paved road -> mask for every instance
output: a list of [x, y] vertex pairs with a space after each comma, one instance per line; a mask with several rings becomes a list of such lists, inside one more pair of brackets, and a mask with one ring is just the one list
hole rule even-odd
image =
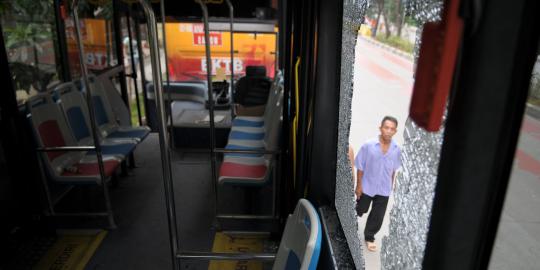
[[[396, 117], [399, 123], [397, 133], [394, 138], [399, 145], [403, 145], [403, 128], [408, 112], [413, 82], [413, 65], [411, 61], [387, 51], [359, 37], [356, 50], [354, 89], [352, 105], [352, 112], [350, 142], [356, 153], [364, 142], [375, 137], [380, 133], [378, 128], [383, 117], [389, 115]], [[364, 249], [364, 256], [366, 263], [366, 269], [380, 269], [380, 249], [382, 236], [388, 234], [388, 215], [393, 203], [393, 198], [391, 197], [381, 231], [376, 236], [376, 242], [379, 252], [369, 252]], [[359, 219], [359, 237], [363, 240], [363, 230], [367, 216]]]
[[[515, 160], [496, 242], [494, 247], [490, 269], [496, 270], [503, 269], [540, 269], [540, 259], [540, 120], [525, 115]], [[413, 62], [391, 53], [359, 37], [356, 53], [354, 88], [350, 142], [356, 153], [363, 142], [378, 135], [378, 128], [380, 121], [384, 115], [392, 115], [398, 118], [399, 124], [398, 131], [395, 138], [399, 145], [403, 145], [403, 124], [407, 117], [413, 82]], [[380, 252], [369, 252], [363, 250], [366, 260], [366, 269], [380, 269]], [[382, 229], [376, 237], [380, 251], [380, 238], [388, 233], [388, 214], [394, 202], [391, 198]], [[363, 240], [363, 232], [366, 216], [358, 220], [360, 224], [359, 238]]]
[[495, 270], [512, 269], [540, 269], [540, 263], [540, 141], [540, 121], [525, 114], [512, 171], [496, 240], [489, 269]]

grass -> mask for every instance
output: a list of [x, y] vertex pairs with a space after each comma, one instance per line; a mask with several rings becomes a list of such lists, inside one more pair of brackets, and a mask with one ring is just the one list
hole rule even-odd
[[530, 104], [537, 106], [540, 106], [540, 99], [532, 97], [530, 97], [527, 102]]
[[540, 106], [540, 75], [533, 73], [531, 80], [529, 94], [528, 100], [527, 102], [533, 105]]
[[[139, 123], [137, 109], [137, 103], [135, 98], [134, 98], [130, 100], [131, 120], [132, 125], [135, 126], [139, 126]], [[141, 115], [143, 122], [142, 124], [145, 124], [145, 109], [143, 99], [143, 97], [141, 93], [139, 96], [140, 107], [141, 111]]]
[[412, 54], [414, 48], [414, 44], [410, 42], [409, 41], [396, 36], [391, 36], [387, 39], [385, 34], [378, 34], [375, 38], [376, 40], [380, 42], [388, 45], [395, 48]]

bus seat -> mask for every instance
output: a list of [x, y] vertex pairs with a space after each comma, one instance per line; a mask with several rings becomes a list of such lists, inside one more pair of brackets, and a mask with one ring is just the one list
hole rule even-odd
[[[95, 145], [91, 131], [90, 119], [87, 104], [85, 99], [82, 95], [76, 88], [74, 84], [69, 82], [61, 84], [54, 88], [53, 92], [55, 96], [57, 96], [68, 125], [79, 145]], [[134, 151], [137, 144], [136, 140], [128, 139], [120, 140], [100, 137], [100, 142], [102, 146], [102, 153], [106, 155], [113, 155], [118, 156], [123, 159]], [[92, 154], [93, 150], [88, 152]]]
[[[241, 185], [265, 185], [268, 181], [275, 157], [273, 154], [237, 153], [226, 153], [220, 168], [218, 181], [220, 184]], [[259, 143], [243, 145], [240, 142], [249, 140], [242, 139], [234, 141], [235, 137], [231, 137], [226, 148], [244, 150], [276, 150], [278, 146], [280, 131], [281, 115], [280, 110], [274, 110], [275, 112], [265, 123], [266, 132], [262, 134], [261, 139], [252, 141], [259, 142]], [[280, 107], [282, 103], [283, 93], [281, 93], [275, 106]]]
[[[208, 91], [206, 83], [202, 82], [193, 82], [170, 82], [169, 85], [163, 84], [163, 99], [168, 101], [170, 91], [171, 101], [190, 101], [199, 103], [204, 104], [208, 98]], [[155, 100], [155, 91], [153, 83], [148, 83], [146, 87], [149, 99]]]
[[[246, 147], [254, 145], [248, 141], [259, 140], [263, 140], [268, 132], [273, 128], [275, 128], [275, 124], [281, 121], [282, 107], [282, 99], [283, 93], [280, 91], [278, 91], [278, 99], [273, 99], [274, 103], [267, 105], [267, 111], [264, 116], [263, 127], [236, 126], [232, 125], [231, 131], [229, 135], [229, 140], [228, 144], [234, 143], [232, 144], [237, 145], [246, 146]], [[258, 147], [258, 144], [254, 144]], [[244, 142], [248, 142], [247, 144]]]
[[234, 100], [239, 104], [245, 107], [256, 106], [263, 105], [267, 103], [269, 92], [272, 85], [272, 81], [266, 75], [266, 68], [263, 66], [246, 66], [246, 76], [240, 78], [236, 84], [236, 88], [234, 92]]
[[237, 116], [233, 121], [232, 126], [236, 126], [241, 127], [241, 126], [252, 127], [260, 127], [264, 126], [264, 122], [263, 117], [245, 116], [239, 117], [241, 116]]
[[233, 127], [262, 127], [264, 124], [264, 120], [267, 116], [267, 115], [272, 113], [273, 107], [270, 105], [275, 103], [276, 101], [275, 99], [278, 97], [280, 92], [283, 91], [283, 81], [279, 72], [274, 79], [265, 107], [263, 114], [259, 116], [253, 116], [237, 115], [233, 121]]
[[240, 157], [225, 157], [221, 165], [219, 178], [218, 180], [220, 184], [245, 185], [265, 185], [269, 178], [269, 167], [270, 165], [267, 158], [263, 157], [252, 157], [242, 156]]
[[[247, 146], [239, 144], [229, 143], [228, 143], [225, 148], [225, 149], [230, 150], [265, 150], [264, 145], [256, 146], [249, 145]], [[224, 157], [260, 157], [264, 155], [264, 154], [255, 153], [251, 154], [243, 153], [226, 153], [225, 152]]]
[[322, 236], [322, 231], [320, 219], [314, 206], [307, 199], [300, 199], [292, 215], [288, 217], [284, 231], [272, 270], [296, 269], [315, 270], [317, 267], [321, 248]]
[[145, 126], [138, 127], [124, 126], [120, 126], [117, 118], [112, 109], [111, 103], [109, 101], [104, 88], [94, 75], [88, 76], [88, 78], [92, 91], [92, 95], [96, 118], [96, 122], [99, 127], [103, 137], [120, 139], [118, 138], [124, 138], [126, 139], [130, 138], [138, 142], [140, 142], [146, 138], [150, 132], [149, 128]]
[[262, 140], [264, 137], [264, 131], [262, 132], [253, 133], [251, 132], [244, 132], [235, 130], [231, 130], [229, 137], [230, 139], [245, 140]]
[[[58, 105], [54, 103], [48, 95], [44, 94], [40, 94], [33, 97], [27, 101], [27, 107], [38, 147], [78, 146], [77, 142], [70, 132], [66, 122]], [[88, 151], [69, 151], [64, 152], [53, 152], [41, 153], [41, 159], [44, 163], [45, 171], [52, 181], [59, 183], [70, 184], [101, 184], [101, 180], [99, 170], [98, 163], [95, 155], [89, 155]], [[106, 178], [110, 178], [120, 165], [120, 160], [115, 156], [103, 155], [104, 171]]]
[[118, 90], [113, 81], [113, 78], [118, 77], [122, 71], [124, 73], [124, 66], [120, 65], [97, 76], [97, 79], [106, 90], [106, 94], [111, 106], [112, 111], [117, 118], [119, 125], [127, 127], [131, 126], [131, 114], [128, 108], [125, 104]]

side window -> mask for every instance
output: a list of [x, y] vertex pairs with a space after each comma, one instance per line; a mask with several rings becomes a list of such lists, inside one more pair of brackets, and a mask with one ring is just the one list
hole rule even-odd
[[24, 102], [29, 97], [46, 90], [49, 85], [59, 80], [61, 65], [57, 63], [58, 55], [57, 38], [55, 34], [56, 26], [54, 15], [55, 14], [53, 0], [39, 1], [25, 1], [10, 0], [4, 1], [0, 4], [0, 22], [2, 26], [4, 40], [7, 52], [10, 70], [15, 87], [16, 94], [19, 104]]
[[[92, 4], [87, 1], [81, 1], [79, 8], [80, 29], [84, 48], [84, 57], [89, 71], [98, 71], [117, 64], [117, 60], [114, 37], [113, 20], [112, 22], [113, 8], [112, 1], [106, 1], [101, 5], [96, 5]], [[80, 77], [80, 65], [79, 52], [76, 37], [76, 32], [73, 17], [69, 16], [64, 20], [66, 29], [69, 65], [72, 78], [76, 79]]]
[[537, 267], [540, 243], [538, 236], [538, 225], [540, 221], [538, 206], [540, 199], [540, 100], [540, 60], [537, 59], [531, 79], [526, 112], [523, 118], [518, 142], [504, 204], [492, 253], [489, 269], [533, 269]]
[[[366, 269], [390, 269], [401, 268], [405, 265], [417, 267], [422, 263], [437, 176], [440, 152], [444, 130], [444, 123], [439, 132], [428, 132], [417, 126], [409, 118], [409, 110], [415, 78], [415, 69], [422, 30], [425, 23], [439, 20], [442, 2], [437, 0], [387, 1], [352, 1], [344, 1], [343, 20], [341, 108], [340, 121], [338, 153], [338, 173], [336, 187], [336, 205], [356, 266], [364, 265]], [[418, 239], [418, 241], [404, 241], [404, 239]], [[409, 224], [413, 224], [414, 228], [408, 228]], [[420, 208], [427, 211], [416, 211]]]

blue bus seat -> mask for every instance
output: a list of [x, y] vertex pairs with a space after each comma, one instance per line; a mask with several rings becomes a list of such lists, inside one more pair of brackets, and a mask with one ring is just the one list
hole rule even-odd
[[291, 270], [295, 269], [310, 270], [316, 270], [320, 254], [322, 238], [322, 231], [321, 222], [314, 206], [307, 199], [300, 199], [292, 215], [288, 217], [285, 228], [272, 270]]
[[[70, 128], [79, 145], [95, 145], [91, 131], [91, 127], [89, 114], [87, 104], [85, 99], [82, 95], [76, 88], [74, 84], [69, 82], [58, 85], [53, 91], [54, 95], [58, 97], [58, 101]], [[118, 156], [123, 159], [134, 151], [138, 141], [131, 139], [125, 139], [121, 140], [108, 138], [99, 137], [102, 148], [102, 153], [106, 155], [113, 155]], [[92, 154], [93, 150], [88, 152]]]
[[[92, 92], [93, 104], [94, 106], [97, 124], [99, 127], [103, 137], [120, 139], [118, 138], [132, 139], [138, 142], [140, 142], [146, 138], [150, 132], [150, 128], [143, 126], [138, 127], [124, 126], [119, 126], [119, 120], [112, 110], [112, 106], [108, 99], [105, 89], [99, 80], [94, 75], [90, 75], [88, 78]], [[117, 91], [114, 89], [109, 89], [106, 91]]]
[[[78, 146], [77, 142], [73, 136], [58, 105], [52, 101], [51, 97], [46, 94], [39, 94], [26, 101], [30, 119], [38, 147], [47, 147]], [[90, 184], [101, 185], [101, 179], [97, 159], [95, 155], [87, 152], [89, 151], [68, 151], [64, 152], [44, 152], [40, 153], [40, 157], [43, 162], [45, 171], [51, 180], [57, 183], [68, 184]], [[119, 167], [121, 159], [114, 155], [103, 155], [103, 160], [105, 177], [109, 179]]]

